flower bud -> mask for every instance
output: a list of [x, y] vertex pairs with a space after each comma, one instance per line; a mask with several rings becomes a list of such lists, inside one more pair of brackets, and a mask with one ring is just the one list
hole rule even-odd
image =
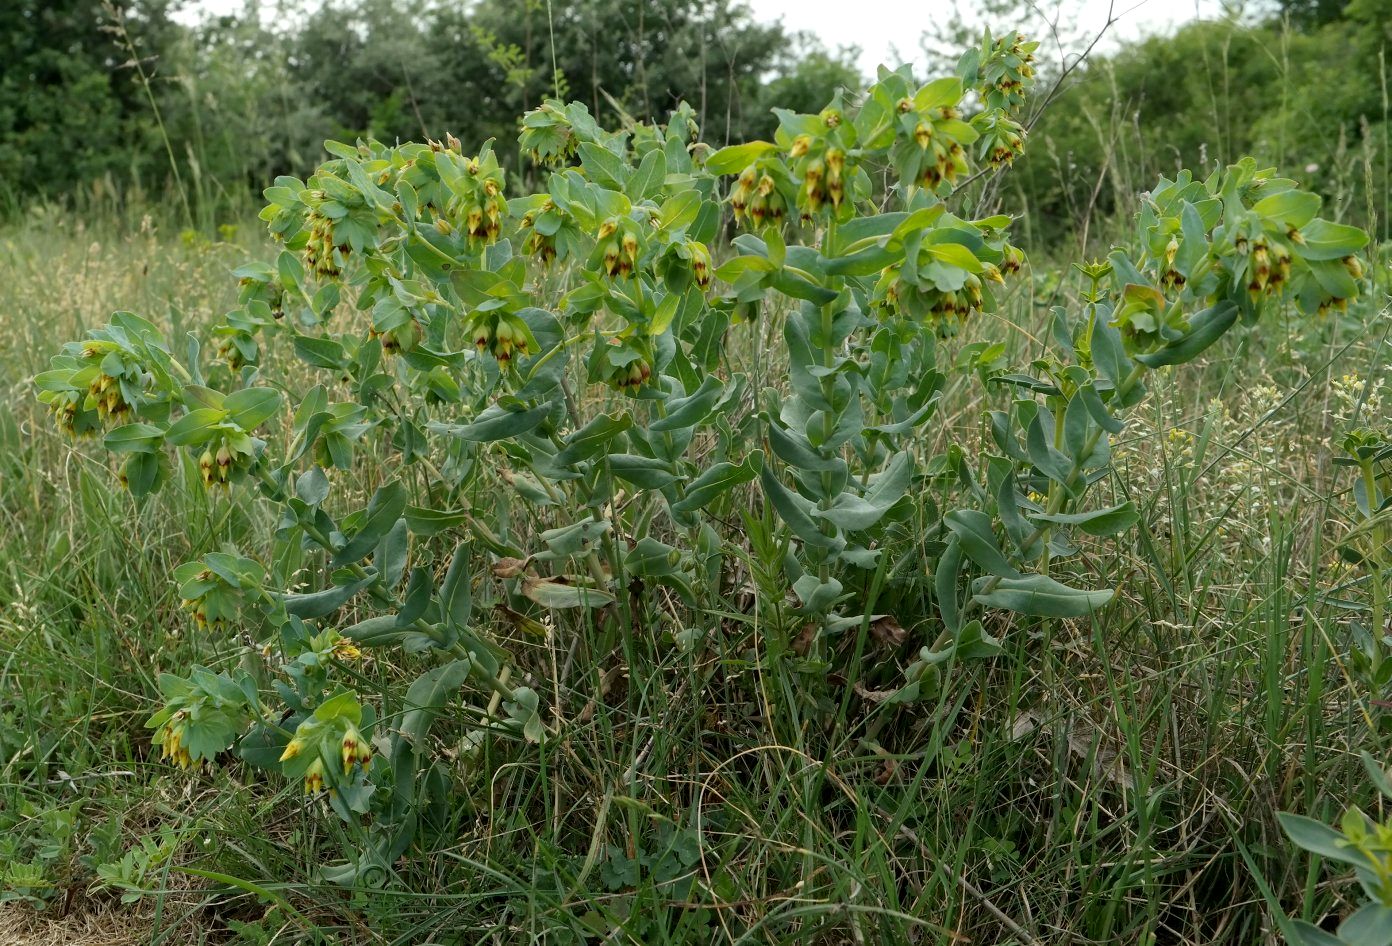
[[1019, 248], [1012, 245], [1006, 245], [1003, 250], [1003, 259], [1001, 268], [1004, 273], [1011, 274], [1019, 272], [1025, 261], [1024, 253]]
[[710, 286], [712, 278], [711, 269], [712, 262], [710, 253], [704, 244], [690, 240], [686, 245], [690, 253], [693, 278], [701, 289], [706, 289]]
[[287, 761], [296, 757], [303, 751], [306, 743], [302, 738], [296, 736], [289, 741], [286, 746], [278, 761], [283, 762]]
[[514, 336], [512, 328], [505, 319], [500, 319], [494, 334], [492, 352], [495, 358], [500, 362], [508, 362], [512, 357]]
[[196, 765], [183, 739], [186, 727], [187, 711], [179, 709], [159, 731], [159, 739], [162, 749], [161, 758], [171, 761], [181, 769], [186, 770]]
[[342, 761], [344, 776], [349, 775], [354, 764], [367, 765], [371, 760], [371, 748], [358, 729], [350, 723], [345, 731], [340, 748], [340, 757]]
[[332, 653], [334, 657], [340, 660], [356, 660], [362, 658], [362, 653], [359, 647], [349, 638], [340, 638], [334, 642], [332, 649]]
[[306, 771], [304, 777], [304, 790], [306, 794], [314, 794], [321, 791], [325, 788], [325, 771], [322, 759], [315, 759]]
[[486, 316], [476, 323], [473, 333], [473, 338], [476, 348], [481, 352], [489, 348], [492, 340], [492, 330]]

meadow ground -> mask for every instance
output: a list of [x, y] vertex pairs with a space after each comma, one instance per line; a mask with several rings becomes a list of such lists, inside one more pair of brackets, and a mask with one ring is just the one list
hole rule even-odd
[[[1360, 592], [1334, 550], [1354, 510], [1351, 473], [1333, 464], [1331, 445], [1353, 410], [1382, 411], [1389, 320], [1380, 297], [1352, 314], [1308, 321], [1293, 313], [1226, 340], [1194, 365], [1156, 375], [1155, 392], [1122, 435], [1110, 490], [1143, 508], [1142, 526], [1124, 544], [1100, 546], [1081, 565], [1120, 594], [1095, 621], [1058, 622], [1042, 635], [993, 626], [1006, 652], [958, 673], [935, 701], [877, 712], [869, 695], [829, 733], [810, 733], [779, 671], [758, 660], [759, 641], [732, 600], [720, 644], [696, 660], [677, 647], [654, 648], [658, 658], [573, 668], [557, 635], [520, 641], [532, 666], [548, 667], [561, 739], [540, 753], [490, 749], [475, 759], [444, 743], [458, 797], [429, 843], [380, 889], [348, 890], [323, 881], [316, 868], [341, 856], [353, 840], [294, 785], [230, 764], [186, 775], [157, 760], [143, 723], [157, 706], [156, 674], [195, 663], [228, 668], [244, 656], [244, 641], [197, 632], [178, 608], [172, 568], [224, 539], [253, 549], [269, 535], [269, 506], [174, 484], [141, 509], [118, 487], [102, 453], [61, 439], [28, 383], [60, 345], [125, 308], [162, 323], [174, 339], [207, 326], [234, 302], [233, 268], [264, 248], [252, 224], [209, 241], [131, 217], [38, 213], [0, 232], [0, 840], [0, 940], [19, 943], [338, 943], [578, 942], [586, 929], [605, 942], [811, 942], [1256, 944], [1279, 941], [1278, 917], [1348, 913], [1351, 879], [1298, 853], [1275, 824], [1278, 810], [1333, 821], [1348, 803], [1375, 804], [1357, 753], [1385, 748], [1384, 712], [1349, 671], [1349, 617]], [[1036, 263], [1034, 289], [1011, 300], [1007, 318], [969, 328], [970, 336], [1005, 340], [1018, 362], [1038, 352], [1055, 277]], [[971, 448], [982, 438], [980, 386], [949, 391], [937, 439]], [[902, 663], [926, 634], [907, 611], [902, 630], [878, 642], [877, 660]], [[760, 535], [749, 536], [749, 595], [782, 593], [760, 567]], [[362, 669], [365, 694], [403, 669], [369, 661]]]

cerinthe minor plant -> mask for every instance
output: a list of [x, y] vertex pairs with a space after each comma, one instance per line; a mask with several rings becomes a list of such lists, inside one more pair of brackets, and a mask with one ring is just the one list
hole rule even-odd
[[[1137, 519], [1131, 504], [1098, 509], [1088, 490], [1108, 469], [1110, 445], [1153, 369], [1192, 360], [1237, 323], [1252, 324], [1289, 299], [1310, 313], [1355, 297], [1361, 232], [1316, 218], [1319, 200], [1247, 160], [1198, 182], [1184, 173], [1145, 196], [1133, 242], [1085, 270], [1090, 288], [1080, 309], [1053, 313], [1053, 352], [1026, 371], [982, 373], [1017, 393], [1007, 408], [989, 414], [993, 454], [924, 456], [922, 444], [953, 366], [938, 364], [936, 343], [992, 309], [1024, 258], [1008, 241], [1010, 216], [967, 219], [950, 210], [953, 189], [979, 170], [1004, 171], [1025, 143], [1016, 115], [1032, 83], [1032, 44], [1013, 34], [967, 52], [956, 75], [917, 85], [907, 69], [884, 72], [858, 103], [836, 100], [815, 116], [779, 111], [775, 138], [710, 150], [683, 106], [663, 125], [603, 131], [582, 105], [549, 101], [523, 118], [519, 146], [546, 170], [541, 192], [517, 195], [488, 144], [471, 157], [457, 143], [327, 145], [333, 157], [306, 181], [278, 178], [262, 216], [284, 248], [274, 262], [243, 267], [239, 307], [214, 332], [219, 361], [206, 364], [196, 341], [177, 355], [154, 324], [127, 313], [65, 350], [36, 382], [64, 431], [102, 436], [133, 496], [149, 496], [180, 471], [213, 489], [257, 494], [280, 510], [269, 555], [215, 548], [174, 575], [193, 619], [210, 633], [242, 632], [257, 639], [255, 666], [230, 675], [201, 668], [161, 678], [167, 705], [149, 721], [164, 755], [187, 768], [229, 752], [297, 780], [366, 832], [367, 843], [330, 876], [346, 881], [381, 876], [447, 799], [452, 774], [431, 752], [430, 731], [443, 710], [476, 721], [462, 744], [470, 753], [494, 739], [547, 740], [564, 721], [543, 718], [537, 691], [483, 620], [483, 603], [521, 629], [564, 625], [585, 659], [622, 649], [631, 662], [674, 625], [691, 647], [720, 627], [738, 512], [753, 493], [772, 514], [796, 640], [775, 625], [766, 659], [795, 666], [811, 699], [861, 662], [877, 586], [904, 570], [932, 576], [937, 618], [893, 700], [924, 697], [953, 661], [996, 652], [984, 617], [1008, 611], [1025, 620], [1089, 617], [1113, 591], [1072, 587], [1054, 577], [1081, 535], [1115, 535]], [[420, 671], [403, 692], [357, 693], [352, 664], [366, 648]], [[782, 350], [757, 382], [729, 368], [733, 351], [756, 344], [748, 326], [781, 319]], [[340, 486], [348, 469], [367, 469], [378, 488], [354, 509]], [[929, 482], [952, 499], [942, 510], [915, 500]], [[305, 366], [289, 373], [279, 348]]]

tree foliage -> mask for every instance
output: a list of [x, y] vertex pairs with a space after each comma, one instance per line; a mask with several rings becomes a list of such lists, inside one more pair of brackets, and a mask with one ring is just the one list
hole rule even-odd
[[1154, 36], [1092, 60], [1076, 73], [1034, 128], [1031, 152], [1021, 165], [1017, 184], [1032, 209], [1033, 240], [1046, 243], [1076, 232], [1090, 216], [1127, 213], [1136, 192], [1157, 174], [1170, 174], [1180, 167], [1216, 169], [1245, 153], [1292, 170], [1303, 184], [1336, 201], [1337, 215], [1368, 225], [1374, 212], [1385, 228], [1389, 169], [1385, 50], [1392, 39], [1392, 3], [1387, 0], [1353, 0], [1334, 19], [1290, 17], [1252, 25], [1236, 21], [1205, 21], [1190, 23], [1171, 36]]
[[[169, 18], [169, 0], [122, 1], [107, 9], [94, 0], [13, 0], [0, 7], [0, 178], [14, 194], [36, 190], [49, 194], [61, 193], [109, 172], [140, 172], [157, 160], [148, 108], [131, 59], [168, 46], [179, 32]], [[127, 21], [131, 33], [142, 38], [134, 49], [125, 48], [112, 27], [113, 14]]]

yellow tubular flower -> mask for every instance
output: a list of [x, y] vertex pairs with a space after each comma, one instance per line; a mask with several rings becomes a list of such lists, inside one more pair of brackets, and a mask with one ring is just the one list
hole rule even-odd
[[340, 755], [342, 762], [344, 775], [348, 777], [354, 764], [366, 765], [371, 759], [371, 748], [359, 730], [353, 725], [349, 724], [342, 739]]
[[352, 640], [346, 638], [342, 638], [334, 642], [332, 649], [333, 655], [337, 658], [343, 660], [353, 660], [360, 659], [362, 655], [361, 651]]
[[304, 789], [306, 794], [312, 794], [322, 791], [325, 786], [325, 770], [321, 759], [315, 759], [306, 772], [304, 778]]

